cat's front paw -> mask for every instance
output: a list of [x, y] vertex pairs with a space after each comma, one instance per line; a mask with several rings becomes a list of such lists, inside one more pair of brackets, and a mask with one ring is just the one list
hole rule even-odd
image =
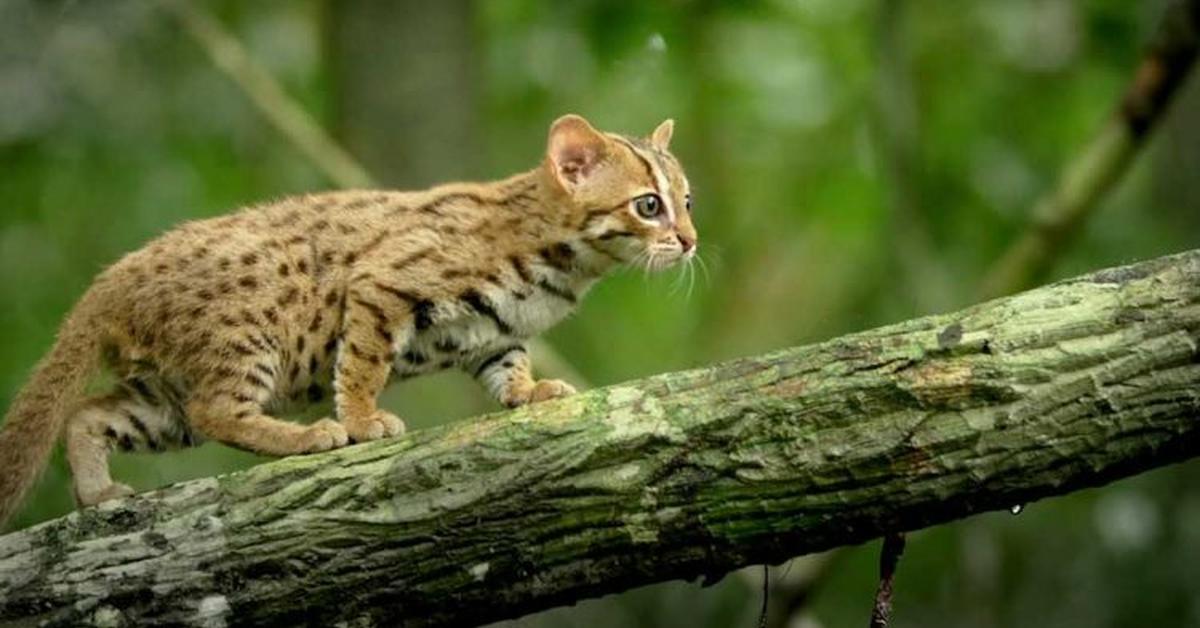
[[540, 380], [535, 383], [527, 383], [522, 386], [512, 386], [498, 398], [501, 403], [510, 408], [514, 408], [531, 403], [569, 396], [576, 393], [575, 387], [561, 380]]
[[554, 379], [552, 380], [541, 380], [537, 382], [530, 393], [529, 400], [531, 403], [564, 397], [572, 395], [576, 393], [576, 389], [565, 381]]
[[404, 433], [406, 429], [404, 422], [397, 416], [384, 410], [378, 410], [364, 418], [345, 417], [343, 423], [350, 438], [357, 442], [364, 442], [376, 440], [386, 437], [398, 436]]
[[306, 428], [303, 434], [302, 452], [307, 453], [314, 453], [326, 451], [348, 445], [349, 439], [346, 428], [336, 421], [329, 419], [321, 419]]

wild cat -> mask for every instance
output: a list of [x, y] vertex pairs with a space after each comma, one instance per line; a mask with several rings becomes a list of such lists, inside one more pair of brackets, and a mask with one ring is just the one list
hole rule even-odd
[[[224, 217], [185, 223], [102, 271], [65, 320], [54, 345], [10, 406], [0, 437], [0, 524], [14, 513], [64, 430], [76, 501], [84, 506], [133, 493], [130, 487], [113, 481], [107, 468], [110, 451], [188, 447], [206, 438], [271, 456], [315, 452], [400, 434], [406, 427], [397, 416], [377, 406], [377, 396], [389, 381], [458, 366], [475, 376], [498, 401], [510, 407], [575, 393], [561, 380], [535, 380], [523, 343], [568, 316], [591, 285], [609, 270], [630, 263], [658, 270], [694, 256], [697, 244], [688, 179], [668, 148], [674, 123], [667, 119], [645, 139], [598, 131], [579, 115], [566, 115], [551, 124], [545, 157], [535, 169], [490, 183], [453, 183], [422, 191], [345, 191], [301, 196], [254, 206]], [[337, 417], [305, 425], [274, 418], [270, 413], [323, 398], [331, 392]], [[85, 385], [104, 366], [119, 378], [113, 391], [83, 400]]]

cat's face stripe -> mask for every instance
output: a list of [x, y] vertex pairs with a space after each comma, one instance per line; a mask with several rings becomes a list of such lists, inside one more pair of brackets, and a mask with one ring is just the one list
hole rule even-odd
[[628, 139], [618, 135], [609, 135], [629, 150], [645, 168], [651, 189], [662, 199], [666, 207], [669, 224], [674, 222], [674, 214], [670, 197], [670, 189], [669, 180], [663, 176], [661, 165], [654, 157], [644, 152]]
[[661, 194], [666, 191], [662, 188], [660, 184], [661, 179], [648, 157], [637, 149], [632, 142], [621, 136], [617, 135], [609, 135], [628, 149], [642, 165], [645, 169], [647, 177], [650, 179], [650, 185], [655, 192]]

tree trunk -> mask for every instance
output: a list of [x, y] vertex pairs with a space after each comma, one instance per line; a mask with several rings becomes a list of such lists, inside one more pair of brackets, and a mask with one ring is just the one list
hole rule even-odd
[[863, 541], [1101, 484], [1195, 455], [1200, 426], [1200, 250], [1092, 274], [948, 315], [927, 317], [814, 345], [647, 379], [328, 454], [289, 458], [227, 476], [188, 482], [74, 514], [0, 538], [0, 620], [23, 625], [385, 625], [442, 626], [489, 622], [671, 578], [718, 578], [731, 569]]
[[467, 0], [361, 0], [329, 3], [328, 40], [338, 133], [347, 147], [387, 186], [418, 189], [451, 179], [473, 179], [480, 175], [474, 157], [482, 152], [477, 106], [479, 87], [472, 3]]

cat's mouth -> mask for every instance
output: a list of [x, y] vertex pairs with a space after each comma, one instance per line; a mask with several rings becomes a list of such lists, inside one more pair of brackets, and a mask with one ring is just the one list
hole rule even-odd
[[680, 247], [663, 247], [655, 246], [648, 249], [643, 253], [640, 260], [646, 269], [650, 271], [662, 271], [689, 260], [695, 255], [695, 247], [686, 252]]

